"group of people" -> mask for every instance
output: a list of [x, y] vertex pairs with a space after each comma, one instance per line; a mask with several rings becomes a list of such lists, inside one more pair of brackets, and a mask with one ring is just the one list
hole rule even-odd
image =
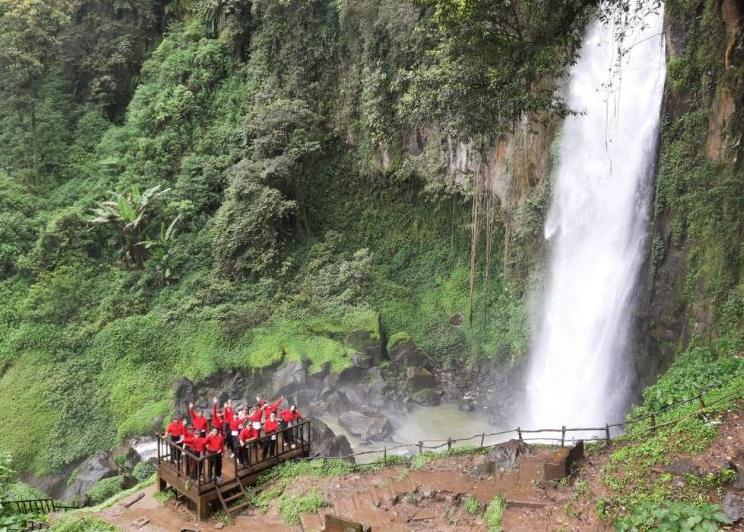
[[[270, 404], [257, 396], [255, 406], [237, 409], [230, 399], [220, 409], [216, 396], [213, 401], [211, 418], [207, 418], [201, 409], [195, 408], [191, 402], [188, 411], [191, 423], [190, 427], [184, 418], [176, 413], [166, 429], [165, 436], [175, 445], [171, 457], [173, 461], [180, 462], [180, 451], [176, 448], [184, 448], [198, 457], [213, 456], [207, 475], [210, 480], [218, 482], [222, 479], [222, 453], [228, 448], [231, 458], [237, 456], [240, 466], [245, 466], [255, 447], [255, 442], [262, 438], [262, 461], [276, 454], [279, 433], [299, 422], [303, 417], [294, 404], [286, 408], [280, 408], [285, 400], [283, 396]], [[201, 460], [195, 465], [186, 460], [186, 473], [194, 478], [201, 476]], [[282, 445], [296, 448], [295, 438], [292, 430], [286, 430], [282, 436]], [[256, 447], [255, 452], [257, 457], [259, 451]]]

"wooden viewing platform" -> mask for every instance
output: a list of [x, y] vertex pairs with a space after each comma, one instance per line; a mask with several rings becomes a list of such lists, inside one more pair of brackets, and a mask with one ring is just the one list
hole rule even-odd
[[[260, 475], [272, 467], [286, 461], [296, 458], [308, 456], [310, 451], [310, 421], [303, 421], [271, 435], [264, 436], [249, 443], [244, 449], [244, 458], [242, 463], [237, 453], [231, 459], [229, 451], [223, 451], [221, 481], [215, 482], [210, 479], [216, 460], [214, 455], [198, 456], [162, 436], [158, 436], [158, 463], [157, 472], [158, 490], [163, 491], [170, 487], [188, 500], [187, 505], [200, 520], [206, 519], [217, 507], [231, 514], [243, 510], [248, 504], [246, 487], [255, 482]], [[264, 446], [274, 435], [276, 439], [275, 452], [264, 457]]]

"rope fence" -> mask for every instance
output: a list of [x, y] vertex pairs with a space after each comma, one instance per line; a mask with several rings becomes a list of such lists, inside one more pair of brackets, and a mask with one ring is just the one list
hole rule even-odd
[[[487, 449], [500, 445], [503, 441], [485, 445], [487, 439], [516, 433], [518, 441], [549, 442], [559, 442], [563, 448], [567, 441], [567, 434], [578, 432], [595, 433], [579, 439], [586, 442], [604, 442], [637, 436], [649, 432], [655, 432], [660, 428], [673, 425], [683, 420], [703, 414], [712, 406], [741, 395], [744, 387], [738, 387], [734, 392], [706, 402], [703, 396], [712, 391], [721, 389], [736, 379], [732, 380], [722, 384], [705, 388], [693, 397], [678, 401], [643, 416], [629, 420], [597, 427], [570, 428], [565, 426], [558, 428], [524, 429], [520, 427], [489, 433], [483, 433], [461, 438], [448, 438], [444, 440], [425, 440], [365, 451], [334, 457], [299, 457], [288, 461], [344, 460], [345, 461], [375, 454], [382, 455], [382, 463], [387, 465], [389, 453], [403, 449], [413, 449], [420, 454], [426, 451], [435, 451], [446, 447], [449, 453], [455, 444], [480, 439], [478, 450]], [[699, 401], [700, 408], [691, 413], [663, 423], [657, 423], [656, 419], [658, 415], [677, 407]], [[651, 425], [628, 432], [627, 429], [647, 420], [651, 421]], [[544, 434], [546, 433], [560, 433], [560, 438], [543, 436], [537, 437], [525, 437], [524, 435]], [[613, 435], [612, 429], [626, 429], [624, 433]]]

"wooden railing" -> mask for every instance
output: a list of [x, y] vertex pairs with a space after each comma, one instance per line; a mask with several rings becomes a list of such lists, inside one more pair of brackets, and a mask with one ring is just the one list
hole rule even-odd
[[310, 421], [306, 420], [270, 435], [261, 437], [255, 440], [250, 441], [241, 449], [235, 453], [235, 472], [253, 468], [268, 461], [280, 462], [286, 454], [295, 454], [296, 449], [301, 448], [309, 449], [310, 443]]
[[[263, 436], [248, 443], [243, 449], [239, 449], [233, 458], [236, 474], [249, 468], [258, 469], [258, 466], [281, 461], [285, 455], [294, 454], [297, 448], [309, 449], [310, 441], [310, 421], [306, 420], [272, 434]], [[199, 491], [208, 484], [213, 483], [214, 471], [218, 457], [214, 454], [207, 453], [202, 456], [198, 456], [189, 450], [158, 434], [157, 442], [158, 454], [158, 463], [170, 463], [175, 470], [177, 476], [193, 483]], [[223, 450], [222, 454], [223, 466], [228, 457]]]
[[[725, 385], [717, 385], [702, 389], [694, 396], [668, 405], [656, 411], [628, 420], [599, 427], [570, 428], [565, 426], [558, 428], [525, 429], [520, 427], [496, 432], [476, 434], [468, 437], [418, 441], [340, 456], [328, 457], [300, 457], [291, 459], [295, 461], [332, 460], [350, 461], [355, 464], [358, 458], [376, 455], [378, 460], [384, 464], [388, 464], [388, 456], [391, 452], [407, 450], [411, 454], [427, 452], [452, 451], [454, 444], [472, 442], [476, 449], [486, 449], [500, 445], [510, 435], [523, 442], [553, 443], [562, 447], [577, 440], [588, 442], [603, 442], [608, 443], [613, 439], [627, 435], [639, 435], [649, 432], [655, 432], [660, 428], [674, 424], [690, 416], [687, 415], [661, 423], [657, 423], [657, 416], [682, 405], [698, 402], [699, 406], [691, 415], [700, 415], [717, 403], [744, 396], [744, 385], [731, 393], [715, 399], [705, 399], [706, 394], [712, 391], [721, 389]], [[495, 443], [486, 444], [486, 439], [504, 437]], [[578, 438], [570, 436], [578, 432]]]
[[5, 504], [11, 505], [9, 507], [17, 513], [24, 514], [44, 514], [64, 510], [76, 509], [78, 507], [63, 504], [51, 498], [42, 498], [38, 499], [18, 500], [5, 501]]

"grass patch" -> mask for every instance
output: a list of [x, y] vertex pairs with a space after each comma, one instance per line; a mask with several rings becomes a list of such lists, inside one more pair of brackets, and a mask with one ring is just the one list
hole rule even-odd
[[489, 532], [501, 532], [504, 507], [504, 501], [500, 496], [496, 495], [489, 503], [483, 515], [484, 522]]
[[285, 523], [292, 526], [299, 524], [301, 513], [315, 513], [321, 508], [330, 505], [319, 492], [312, 492], [306, 495], [288, 496], [280, 498], [278, 505], [278, 509], [281, 516]]

